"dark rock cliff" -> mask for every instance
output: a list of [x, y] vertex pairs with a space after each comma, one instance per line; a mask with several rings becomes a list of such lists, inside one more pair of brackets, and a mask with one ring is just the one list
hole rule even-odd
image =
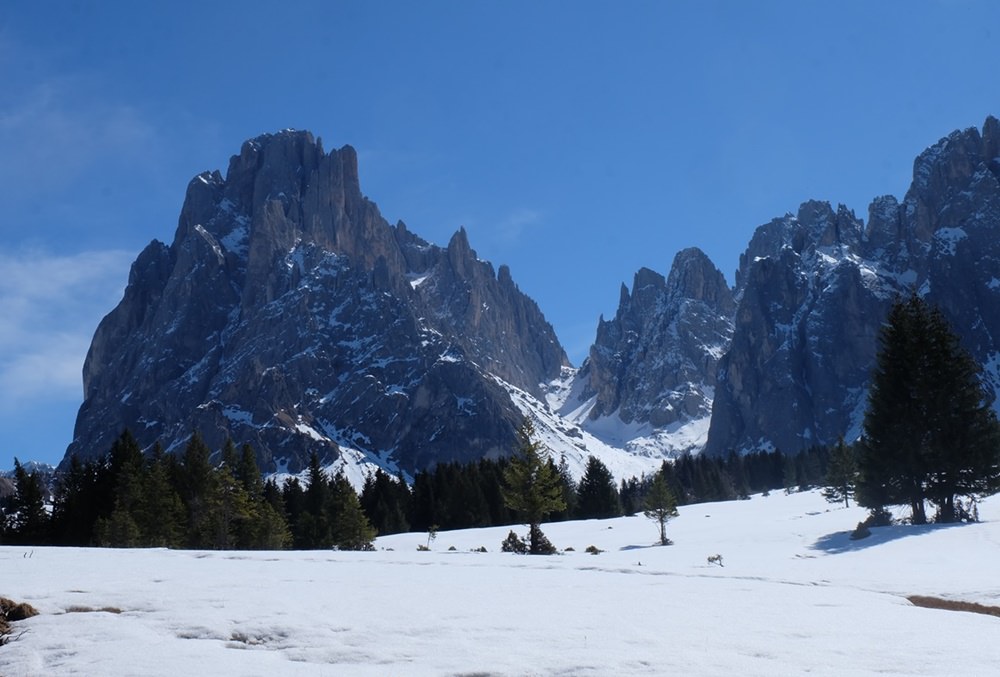
[[218, 172], [200, 174], [191, 181], [171, 246], [153, 241], [134, 262], [123, 300], [97, 328], [84, 368], [85, 397], [68, 452], [86, 458], [104, 453], [121, 430], [127, 426], [142, 444], [176, 448], [197, 428], [215, 449], [228, 437], [255, 445], [264, 469], [299, 469], [313, 450], [330, 461], [344, 444], [371, 458], [410, 471], [441, 462], [509, 453], [521, 415], [494, 376], [528, 392], [540, 395], [539, 384], [555, 378], [568, 360], [537, 305], [517, 288], [507, 268], [478, 260], [463, 229], [443, 248], [424, 242], [401, 223], [391, 227], [360, 190], [356, 152], [348, 146], [327, 153], [308, 132], [286, 131], [249, 140], [231, 160], [225, 178]]

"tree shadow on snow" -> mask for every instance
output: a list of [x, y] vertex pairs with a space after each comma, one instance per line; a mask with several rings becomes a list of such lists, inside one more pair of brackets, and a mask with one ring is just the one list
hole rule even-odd
[[861, 550], [904, 538], [921, 536], [939, 530], [963, 526], [963, 523], [917, 525], [902, 525], [886, 527], [871, 527], [871, 535], [862, 539], [850, 540], [851, 531], [836, 532], [821, 537], [809, 548], [831, 554], [836, 554]]

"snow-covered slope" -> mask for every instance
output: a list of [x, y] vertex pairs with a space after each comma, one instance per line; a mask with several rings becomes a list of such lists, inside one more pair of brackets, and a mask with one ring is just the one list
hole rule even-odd
[[[673, 547], [655, 547], [656, 525], [641, 516], [545, 525], [545, 532], [564, 553], [544, 558], [498, 553], [507, 527], [440, 533], [427, 553], [416, 548], [428, 542], [426, 534], [401, 534], [377, 540], [377, 552], [211, 552], [0, 547], [1, 595], [34, 604], [42, 614], [19, 624], [13, 641], [0, 649], [0, 672], [4, 677], [86, 675], [364, 675], [752, 675], [906, 676], [993, 675], [1000, 660], [996, 617], [914, 607], [905, 596], [928, 595], [992, 605], [1000, 604], [995, 564], [1000, 558], [1000, 498], [981, 504], [982, 524], [883, 528], [864, 541], [849, 541], [847, 534], [864, 512], [830, 505], [816, 492], [683, 507], [667, 528]], [[714, 554], [722, 555], [723, 567], [706, 562]], [[590, 544], [604, 551], [596, 556], [584, 552]]]

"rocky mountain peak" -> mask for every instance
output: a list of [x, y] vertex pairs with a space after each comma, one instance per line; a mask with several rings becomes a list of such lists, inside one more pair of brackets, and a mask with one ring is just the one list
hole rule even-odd
[[987, 382], [1000, 388], [1000, 346], [993, 338], [1000, 329], [1000, 282], [1000, 231], [1000, 186], [994, 169], [999, 123], [989, 117], [981, 133], [973, 128], [954, 132], [921, 153], [914, 163], [913, 181], [903, 201], [884, 195], [871, 202], [867, 229], [843, 206], [834, 214], [827, 203], [805, 202], [796, 216], [787, 215], [758, 228], [741, 262], [737, 277], [740, 294], [732, 346], [719, 365], [719, 378], [706, 451], [715, 454], [775, 447], [793, 453], [813, 444], [834, 444], [841, 435], [850, 438], [859, 435], [869, 378], [874, 364], [877, 334], [892, 299], [916, 289], [941, 307], [963, 335], [966, 344], [985, 367]]
[[704, 426], [710, 411], [717, 359], [725, 352], [731, 333], [733, 298], [723, 276], [699, 249], [687, 249], [676, 255], [668, 277], [644, 267], [635, 273], [631, 291], [623, 284], [619, 307], [613, 320], [600, 320], [594, 345], [577, 378], [585, 380], [581, 398], [591, 400], [583, 426], [599, 437], [624, 425], [640, 432], [617, 442], [644, 454], [651, 449], [679, 453], [705, 443], [696, 429], [674, 444], [656, 442], [667, 430]]
[[190, 182], [172, 245], [153, 242], [136, 260], [122, 303], [98, 326], [85, 367], [86, 396], [69, 452], [90, 458], [104, 452], [121, 429], [128, 426], [144, 446], [158, 441], [174, 449], [197, 427], [211, 446], [219, 448], [227, 436], [255, 445], [263, 468], [301, 467], [312, 449], [329, 459], [347, 450], [408, 471], [440, 461], [508, 452], [521, 414], [497, 379], [535, 394], [567, 364], [565, 353], [536, 304], [518, 289], [505, 266], [497, 277], [491, 264], [478, 260], [462, 227], [444, 249], [421, 240], [401, 222], [391, 227], [359, 188], [356, 152], [349, 145], [327, 153], [310, 132], [288, 130], [249, 139], [231, 159], [225, 178], [217, 171], [201, 173]]
[[699, 248], [689, 248], [680, 251], [675, 257], [666, 283], [667, 293], [673, 298], [684, 298], [703, 302], [725, 314], [731, 315], [734, 310], [733, 296], [721, 272]]
[[835, 212], [829, 202], [811, 200], [801, 204], [796, 215], [787, 214], [757, 228], [746, 250], [740, 257], [740, 264], [736, 274], [736, 286], [738, 291], [744, 290], [750, 269], [757, 260], [768, 257], [778, 256], [783, 248], [789, 248], [802, 257], [814, 257], [817, 252], [836, 257], [847, 255], [856, 250], [863, 236], [863, 224], [850, 209], [840, 204]]

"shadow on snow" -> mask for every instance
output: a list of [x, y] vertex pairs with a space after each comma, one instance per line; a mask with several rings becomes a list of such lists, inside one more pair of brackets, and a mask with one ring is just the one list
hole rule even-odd
[[962, 526], [965, 523], [957, 523], [918, 525], [903, 525], [871, 528], [871, 535], [862, 539], [850, 540], [850, 531], [835, 532], [818, 538], [810, 548], [830, 554], [836, 554], [862, 550], [900, 539], [911, 537], [916, 537], [940, 530]]

